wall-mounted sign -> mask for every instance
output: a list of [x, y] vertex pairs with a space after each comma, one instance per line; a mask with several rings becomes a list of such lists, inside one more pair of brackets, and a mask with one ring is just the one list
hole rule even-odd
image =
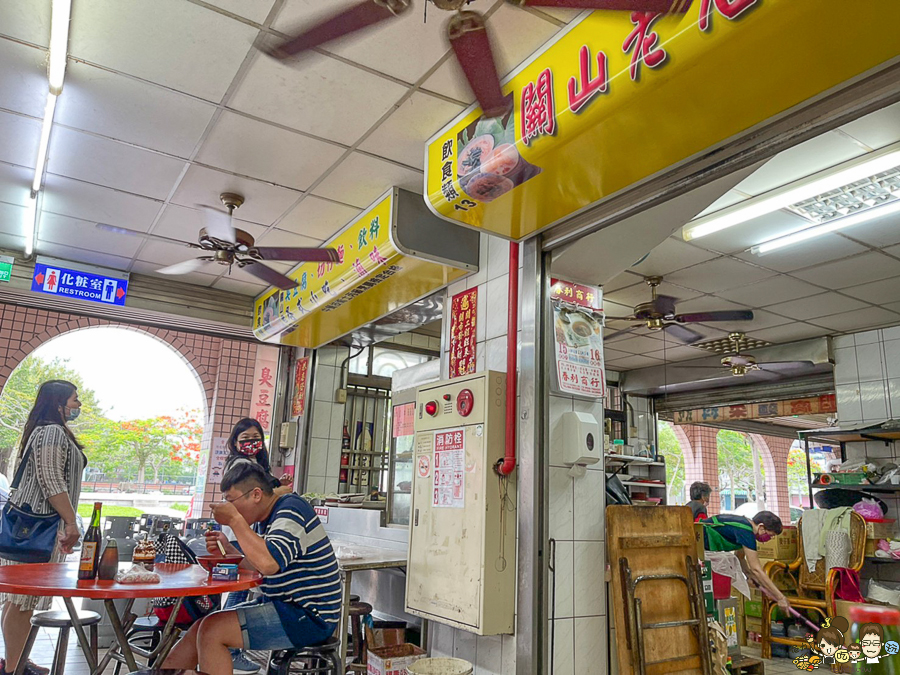
[[104, 304], [124, 306], [126, 300], [128, 285], [127, 275], [111, 273], [109, 275], [64, 267], [53, 263], [39, 261], [35, 263], [31, 287], [32, 291]]
[[457, 377], [475, 373], [476, 369], [476, 333], [478, 296], [477, 287], [459, 293], [452, 298], [450, 316], [449, 375], [451, 379]]
[[550, 300], [553, 312], [555, 356], [557, 376], [554, 391], [597, 399], [606, 396], [605, 368], [603, 354], [602, 334], [603, 322], [601, 288], [590, 287], [551, 278], [551, 293]]
[[278, 349], [273, 347], [259, 346], [257, 350], [252, 392], [250, 416], [258, 421], [266, 434], [270, 433], [271, 429], [274, 404], [278, 363]]
[[478, 235], [463, 228], [451, 227], [430, 213], [419, 196], [394, 187], [326, 244], [338, 251], [339, 261], [335, 263], [303, 263], [287, 275], [298, 282], [296, 287], [288, 291], [270, 289], [255, 301], [254, 332], [260, 340], [311, 348], [316, 348], [386, 315], [437, 290], [470, 271], [477, 271]]
[[705, 424], [726, 421], [741, 420], [837, 413], [836, 397], [833, 393], [817, 397], [738, 405], [711, 407], [693, 410], [679, 411], [674, 412], [674, 421], [676, 425]]
[[294, 383], [294, 394], [292, 402], [292, 416], [297, 417], [304, 415], [307, 389], [309, 357], [302, 357], [297, 360], [296, 365]]
[[[811, 19], [808, 3], [791, 0], [697, 0], [684, 16], [604, 11], [586, 14], [515, 71], [502, 85], [512, 104], [512, 111], [501, 119], [484, 119], [476, 106], [467, 110], [429, 140], [426, 156], [426, 200], [438, 216], [519, 240], [646, 178], [741, 135], [752, 128], [873, 69], [888, 65], [896, 56], [896, 27], [900, 22], [900, 2], [881, 0], [849, 4], [844, 0], [815, 0], [815, 19]], [[842, 35], [841, 50], [822, 46], [822, 35]]]
[[13, 257], [0, 255], [0, 282], [8, 282], [11, 280], [11, 276], [14, 263]]
[[227, 439], [223, 437], [215, 437], [212, 442], [211, 457], [209, 461], [209, 483], [220, 484], [224, 474], [225, 466], [229, 453], [227, 445]]

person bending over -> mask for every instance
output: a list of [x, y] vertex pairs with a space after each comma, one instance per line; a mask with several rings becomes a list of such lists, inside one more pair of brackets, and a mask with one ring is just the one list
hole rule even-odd
[[780, 518], [772, 512], [761, 510], [752, 520], [736, 515], [721, 515], [700, 521], [704, 526], [704, 546], [707, 551], [730, 551], [737, 555], [744, 573], [752, 583], [763, 588], [777, 603], [780, 608], [786, 612], [790, 610], [790, 603], [765, 572], [757, 554], [757, 542], [765, 542], [782, 533], [783, 527]]
[[333, 634], [340, 617], [341, 587], [338, 566], [331, 544], [312, 507], [295, 493], [275, 496], [270, 477], [262, 468], [242, 461], [226, 472], [220, 485], [226, 501], [212, 505], [213, 516], [217, 522], [233, 530], [237, 541], [231, 542], [220, 532], [207, 532], [207, 549], [212, 553], [218, 552], [217, 541], [222, 543], [227, 554], [244, 553], [242, 567], [258, 570], [263, 576], [260, 598], [211, 614], [192, 626], [163, 663], [164, 668], [196, 669], [218, 675], [233, 675], [232, 658], [229, 649], [238, 648], [261, 650], [297, 649], [321, 643]]

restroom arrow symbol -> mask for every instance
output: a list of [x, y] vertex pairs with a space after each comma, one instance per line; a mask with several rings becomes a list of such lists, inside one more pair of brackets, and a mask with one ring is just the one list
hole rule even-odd
[[41, 272], [34, 277], [35, 281], [39, 284], [42, 285], [44, 280], [44, 274]]

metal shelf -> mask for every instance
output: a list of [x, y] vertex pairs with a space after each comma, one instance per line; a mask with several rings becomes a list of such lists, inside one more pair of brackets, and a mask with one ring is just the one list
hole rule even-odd
[[622, 481], [623, 486], [652, 488], [665, 489], [667, 484], [661, 483], [649, 483], [633, 481]]
[[607, 453], [603, 456], [609, 461], [618, 461], [622, 463], [635, 463], [650, 466], [665, 466], [665, 462], [655, 461], [650, 458], [616, 454], [614, 453]]
[[900, 492], [900, 485], [864, 485], [842, 484], [837, 483], [828, 485], [821, 485], [813, 483], [810, 487], [814, 489], [832, 489], [836, 488], [862, 491], [888, 493]]

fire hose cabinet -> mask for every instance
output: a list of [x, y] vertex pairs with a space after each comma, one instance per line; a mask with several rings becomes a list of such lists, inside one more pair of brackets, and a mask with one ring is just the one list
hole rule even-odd
[[515, 472], [509, 477], [500, 477], [493, 468], [503, 458], [505, 445], [506, 374], [491, 371], [421, 386], [417, 391], [415, 417], [414, 473], [406, 593], [406, 610], [412, 614], [481, 635], [512, 634], [514, 627], [516, 575], [516, 517]]

